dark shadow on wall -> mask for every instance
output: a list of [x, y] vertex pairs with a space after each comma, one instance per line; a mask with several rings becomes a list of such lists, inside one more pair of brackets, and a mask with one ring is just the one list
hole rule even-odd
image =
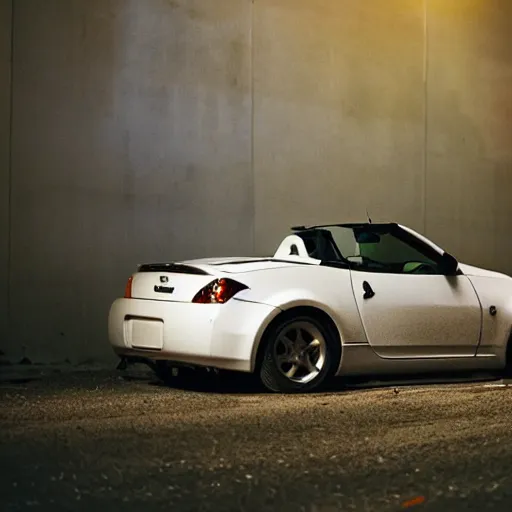
[[117, 156], [101, 134], [101, 125], [114, 115], [115, 92], [113, 88], [120, 14], [124, 2], [94, 0], [90, 2], [51, 0], [47, 3], [15, 0], [15, 12], [13, 122], [11, 248], [10, 288], [11, 322], [6, 352], [11, 359], [18, 360], [23, 356], [33, 361], [54, 362], [70, 357], [79, 361], [87, 352], [94, 354], [94, 339], [90, 325], [97, 327], [96, 337], [103, 337], [104, 329], [90, 317], [92, 312], [102, 300], [102, 289], [109, 286], [110, 275], [102, 269], [102, 234], [109, 219], [102, 219], [100, 201], [94, 191], [105, 190], [105, 183], [119, 189], [124, 185], [119, 179], [110, 181], [112, 165]]
[[0, 2], [0, 75], [2, 79], [0, 83], [0, 360], [2, 356], [2, 348], [8, 336], [9, 300], [8, 292], [10, 223], [9, 219], [10, 213], [10, 160], [11, 138], [11, 102], [12, 96], [11, 92], [12, 86], [11, 76], [12, 48], [12, 4], [11, 0]]
[[74, 363], [113, 357], [107, 342], [107, 315], [112, 300], [123, 293], [125, 281], [138, 263], [212, 255], [252, 253], [252, 180], [250, 160], [250, 4], [233, 0], [222, 3], [230, 16], [221, 17], [208, 0], [189, 2], [118, 0], [51, 0], [45, 3], [16, 0], [16, 51], [14, 104], [11, 298], [12, 310], [11, 335], [2, 348], [12, 361], [27, 356], [31, 361], [52, 362], [67, 359]]

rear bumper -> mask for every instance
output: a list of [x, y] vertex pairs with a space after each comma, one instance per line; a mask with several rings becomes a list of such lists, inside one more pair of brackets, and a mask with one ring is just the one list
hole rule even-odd
[[280, 310], [268, 305], [246, 302], [234, 299], [225, 304], [199, 304], [133, 299], [117, 299], [111, 306], [108, 323], [109, 340], [115, 352], [121, 356], [134, 356], [158, 360], [166, 360], [231, 370], [250, 372], [254, 370], [254, 363], [258, 345], [265, 328]]

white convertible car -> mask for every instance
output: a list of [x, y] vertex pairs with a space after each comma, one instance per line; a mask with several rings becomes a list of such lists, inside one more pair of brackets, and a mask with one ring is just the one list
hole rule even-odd
[[142, 265], [128, 280], [124, 297], [113, 302], [109, 317], [109, 338], [114, 351], [123, 358], [152, 361], [159, 369], [185, 365], [256, 373], [267, 388], [277, 392], [303, 392], [317, 389], [332, 376], [392, 375], [463, 370], [485, 370], [508, 372], [511, 366], [512, 279], [505, 275], [463, 264], [421, 235], [396, 223], [359, 223], [293, 228], [272, 258], [216, 258]]

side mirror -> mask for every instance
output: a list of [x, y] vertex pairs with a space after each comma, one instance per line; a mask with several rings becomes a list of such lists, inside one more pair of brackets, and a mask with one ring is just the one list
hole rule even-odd
[[441, 264], [443, 273], [448, 276], [452, 276], [457, 274], [458, 266], [458, 262], [456, 258], [450, 254], [445, 251], [442, 256], [442, 262]]

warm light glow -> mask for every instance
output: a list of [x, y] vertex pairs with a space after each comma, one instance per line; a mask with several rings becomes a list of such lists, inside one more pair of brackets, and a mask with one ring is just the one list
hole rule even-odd
[[458, 18], [479, 16], [477, 15], [482, 12], [484, 7], [488, 7], [488, 0], [425, 0], [429, 14], [440, 15], [453, 16]]

